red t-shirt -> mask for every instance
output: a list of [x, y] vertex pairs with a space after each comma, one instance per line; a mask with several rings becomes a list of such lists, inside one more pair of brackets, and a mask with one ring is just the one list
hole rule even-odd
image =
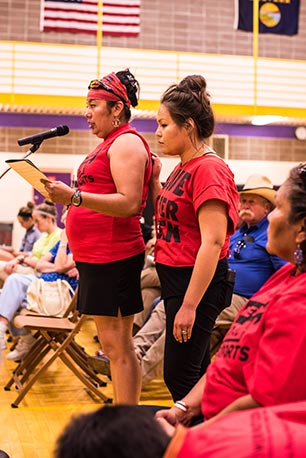
[[142, 205], [138, 216], [125, 218], [109, 216], [83, 207], [70, 206], [67, 217], [66, 228], [70, 248], [76, 261], [92, 263], [106, 263], [128, 258], [144, 251], [145, 247], [140, 225], [140, 217], [146, 204], [149, 183], [152, 171], [152, 165], [150, 149], [145, 139], [126, 123], [116, 129], [107, 136], [104, 141], [97, 146], [93, 152], [88, 155], [78, 169], [78, 188], [82, 191], [97, 194], [109, 194], [117, 192], [110, 169], [110, 162], [107, 154], [110, 147], [116, 138], [127, 133], [133, 133], [141, 138], [148, 153], [149, 162], [145, 172], [144, 186], [142, 198]]
[[180, 425], [169, 445], [164, 458], [291, 458], [304, 458], [306, 454], [306, 401], [265, 408], [257, 408], [249, 410], [236, 412], [216, 420], [213, 424], [205, 426], [205, 424], [192, 428], [187, 429]]
[[296, 276], [291, 275], [295, 269], [291, 263], [287, 263], [268, 280], [263, 286], [245, 305], [238, 314], [226, 336], [214, 360], [208, 368], [202, 403], [202, 410], [204, 417], [209, 418], [215, 415], [239, 397], [249, 394], [261, 405], [268, 406], [297, 401], [306, 400], [305, 366], [306, 344], [306, 272]]
[[155, 246], [155, 256], [156, 262], [169, 266], [183, 267], [188, 266], [193, 266], [201, 243], [201, 236], [199, 228], [197, 213], [200, 206], [205, 202], [212, 199], [221, 200], [227, 204], [229, 221], [227, 237], [220, 254], [220, 260], [228, 255], [229, 236], [233, 233], [238, 218], [237, 209], [239, 198], [232, 172], [222, 159], [212, 153], [192, 159], [184, 165], [178, 164], [168, 178], [163, 188], [159, 193], [156, 204], [156, 216], [157, 238]]

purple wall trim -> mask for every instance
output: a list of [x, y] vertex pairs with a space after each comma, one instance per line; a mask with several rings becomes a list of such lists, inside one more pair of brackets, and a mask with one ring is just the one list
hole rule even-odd
[[[61, 125], [67, 125], [72, 130], [88, 130], [86, 118], [81, 116], [60, 115], [25, 114], [21, 113], [0, 113], [0, 126], [7, 127], [23, 127], [44, 128], [49, 129]], [[295, 138], [294, 132], [295, 126], [276, 125], [256, 126], [231, 123], [216, 123], [215, 134], [230, 135], [230, 136], [255, 137], [286, 138]], [[135, 119], [132, 124], [139, 132], [154, 133], [156, 129], [157, 124], [155, 119]]]
[[[62, 115], [49, 115], [35, 114], [13, 113], [0, 113], [0, 126], [7, 127], [22, 127], [45, 128], [49, 129], [61, 125], [67, 125], [72, 130], [89, 130], [86, 118], [82, 116]], [[155, 132], [157, 125], [155, 119], [135, 119], [131, 124], [141, 132]]]
[[294, 135], [295, 127], [293, 126], [279, 125], [275, 125], [255, 126], [247, 124], [223, 123], [217, 123], [215, 130], [215, 134], [224, 134], [232, 136], [255, 137], [285, 138], [295, 138], [295, 133]]
[[0, 126], [11, 127], [20, 127], [47, 128], [47, 129], [55, 127], [59, 125], [68, 125], [69, 128], [77, 130], [88, 129], [87, 123], [85, 118], [81, 116], [49, 115], [35, 114], [13, 113], [0, 113]]

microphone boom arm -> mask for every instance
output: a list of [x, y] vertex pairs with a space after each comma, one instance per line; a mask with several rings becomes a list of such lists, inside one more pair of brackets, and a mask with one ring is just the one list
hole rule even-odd
[[[19, 139], [18, 142], [19, 146], [25, 145], [32, 142], [32, 146], [30, 148], [22, 158], [23, 159], [27, 158], [31, 154], [35, 152], [40, 146], [43, 140], [51, 138], [58, 136], [62, 136], [68, 134], [69, 130], [69, 127], [65, 125], [61, 125], [44, 132], [27, 137]], [[10, 170], [10, 166], [0, 175], [0, 179]]]
[[[37, 151], [41, 144], [41, 141], [40, 143], [36, 143], [32, 145], [22, 158], [23, 159], [27, 158], [30, 155], [36, 151]], [[10, 169], [11, 171], [11, 167], [9, 167], [0, 175], [0, 180]]]

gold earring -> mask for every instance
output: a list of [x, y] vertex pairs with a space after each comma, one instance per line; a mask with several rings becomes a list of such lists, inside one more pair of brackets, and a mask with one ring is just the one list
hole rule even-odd
[[120, 124], [120, 119], [117, 117], [115, 117], [112, 123], [114, 127], [119, 127], [121, 123]]

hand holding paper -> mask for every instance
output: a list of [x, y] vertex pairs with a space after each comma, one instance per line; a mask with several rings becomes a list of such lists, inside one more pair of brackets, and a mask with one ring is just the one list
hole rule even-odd
[[49, 195], [52, 201], [58, 203], [62, 204], [66, 206], [71, 204], [71, 199], [75, 192], [75, 189], [69, 186], [62, 182], [57, 180], [53, 181], [43, 179], [41, 180], [45, 187], [45, 188]]

